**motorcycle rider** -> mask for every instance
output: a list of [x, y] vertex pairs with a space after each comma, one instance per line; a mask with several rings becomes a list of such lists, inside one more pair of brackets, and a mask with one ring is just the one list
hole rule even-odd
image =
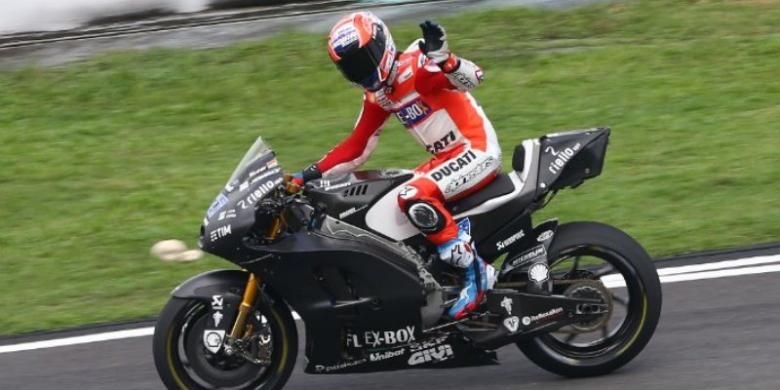
[[438, 24], [426, 20], [420, 26], [424, 35], [402, 53], [397, 53], [390, 31], [383, 21], [370, 12], [355, 12], [339, 20], [329, 34], [328, 51], [332, 60], [347, 79], [365, 90], [362, 109], [352, 134], [330, 151], [320, 160], [295, 177], [300, 184], [312, 179], [335, 177], [350, 173], [366, 161], [377, 145], [382, 126], [392, 113], [434, 157], [415, 168], [415, 177], [401, 189], [398, 196], [398, 204], [410, 220], [438, 249], [441, 260], [451, 265], [465, 270], [464, 288], [447, 314], [454, 319], [464, 318], [479, 306], [495, 282], [495, 269], [478, 256], [468, 231], [459, 228], [445, 204], [465, 197], [483, 188], [495, 178], [500, 168], [500, 149], [494, 129], [481, 108], [469, 92], [482, 82], [483, 71], [471, 61], [455, 56], [449, 49], [445, 30]]

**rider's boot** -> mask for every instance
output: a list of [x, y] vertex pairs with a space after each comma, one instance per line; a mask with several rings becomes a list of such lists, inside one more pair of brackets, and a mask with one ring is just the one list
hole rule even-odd
[[441, 259], [447, 263], [456, 267], [465, 269], [464, 286], [457, 300], [449, 310], [448, 315], [455, 320], [460, 320], [478, 308], [485, 298], [486, 292], [492, 289], [496, 279], [496, 272], [494, 268], [478, 256], [469, 235], [461, 232], [458, 238], [449, 241], [438, 247]]

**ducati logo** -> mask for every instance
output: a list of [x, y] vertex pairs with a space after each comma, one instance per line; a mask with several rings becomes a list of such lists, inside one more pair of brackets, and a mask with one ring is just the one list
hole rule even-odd
[[520, 319], [516, 316], [512, 316], [507, 318], [502, 322], [507, 330], [512, 334], [514, 334], [519, 328], [520, 323]]

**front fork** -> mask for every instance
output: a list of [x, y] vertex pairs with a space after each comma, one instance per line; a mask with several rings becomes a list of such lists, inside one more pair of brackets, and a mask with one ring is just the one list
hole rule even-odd
[[[244, 335], [244, 330], [246, 326], [246, 320], [258, 297], [263, 281], [253, 273], [249, 273], [249, 277], [246, 284], [236, 319], [233, 325], [230, 335], [233, 340], [241, 339]], [[276, 239], [280, 233], [282, 222], [281, 216], [276, 216], [269, 229], [266, 233], [266, 238], [270, 240]]]

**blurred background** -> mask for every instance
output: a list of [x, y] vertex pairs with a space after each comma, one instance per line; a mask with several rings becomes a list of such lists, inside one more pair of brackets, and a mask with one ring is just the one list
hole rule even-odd
[[[431, 16], [446, 26], [453, 51], [484, 66], [487, 80], [474, 94], [496, 126], [507, 161], [515, 144], [558, 130], [608, 126], [614, 130], [604, 174], [575, 191], [564, 191], [540, 217], [605, 221], [627, 230], [657, 256], [778, 241], [780, 236], [779, 159], [780, 135], [780, 1], [653, 0], [649, 1], [464, 1], [424, 2], [320, 2], [168, 0], [30, 0], [0, 4], [0, 101], [0, 219], [6, 223], [0, 237], [0, 334], [63, 328], [82, 324], [154, 317], [174, 286], [200, 271], [232, 265], [212, 257], [188, 264], [163, 263], [149, 255], [149, 248], [161, 239], [180, 239], [194, 246], [204, 212], [248, 147], [259, 134], [275, 148], [286, 170], [297, 171], [318, 159], [350, 131], [360, 106], [361, 92], [346, 83], [327, 57], [324, 32], [347, 9], [370, 6], [389, 22], [399, 47], [417, 38], [420, 19]], [[399, 125], [390, 121], [369, 167], [412, 167], [427, 156]]]

